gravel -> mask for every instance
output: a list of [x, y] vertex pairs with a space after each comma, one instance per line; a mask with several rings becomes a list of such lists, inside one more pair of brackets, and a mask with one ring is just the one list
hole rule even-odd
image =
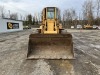
[[29, 35], [30, 33], [35, 33], [36, 28], [33, 32], [31, 31], [33, 30], [26, 30], [18, 32], [6, 33], [4, 33], [0, 34], [0, 75], [100, 75], [100, 31], [98, 30], [69, 30], [68, 28], [67, 32], [71, 32], [71, 33], [73, 36], [74, 49], [75, 57], [77, 59], [73, 60], [46, 60], [42, 59], [36, 60], [26, 60], [26, 56], [27, 52]]
[[53, 71], [51, 70], [51, 66], [45, 61], [42, 59], [38, 60], [37, 59], [37, 64], [35, 64], [35, 70], [29, 75], [54, 75]]

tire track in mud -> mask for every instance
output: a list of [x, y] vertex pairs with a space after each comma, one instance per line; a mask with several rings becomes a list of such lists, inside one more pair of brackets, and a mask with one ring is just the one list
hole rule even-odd
[[4, 33], [0, 34], [0, 41], [1, 43], [7, 41], [7, 40], [11, 40], [16, 38], [20, 38], [20, 36], [22, 36], [26, 35], [30, 33], [30, 30], [28, 30], [27, 29], [27, 33], [23, 33], [26, 32], [24, 29], [23, 31], [13, 32], [8, 33]]
[[[44, 74], [42, 75], [49, 73], [49, 75], [100, 75], [99, 68], [100, 66], [97, 65], [100, 65], [100, 60], [99, 58], [95, 58], [90, 54], [92, 50], [90, 50], [90, 53], [88, 54], [89, 51], [86, 50], [93, 48], [92, 47], [88, 45], [87, 46], [86, 41], [88, 42], [89, 40], [89, 44], [91, 43], [90, 40], [86, 39], [83, 38], [90, 36], [88, 35], [85, 36], [80, 33], [78, 33], [78, 34], [74, 32], [73, 35], [75, 36], [73, 37], [74, 43], [74, 50], [76, 58], [75, 60], [40, 60], [42, 59], [38, 60], [26, 60], [27, 49], [28, 35], [29, 31], [25, 31], [20, 34], [20, 32], [17, 34], [19, 35], [15, 34], [13, 34], [17, 37], [16, 38], [12, 39], [14, 40], [12, 41], [8, 39], [6, 41], [0, 42], [1, 43], [5, 42], [4, 43], [5, 45], [9, 45], [8, 46], [7, 48], [9, 48], [5, 51], [0, 52], [0, 75], [35, 75]], [[3, 47], [3, 49], [6, 49], [6, 47]], [[88, 46], [91, 47], [91, 48], [88, 48]], [[100, 51], [97, 48], [98, 52]], [[42, 70], [44, 71], [46, 72], [42, 72]], [[12, 47], [10, 46], [15, 45]], [[12, 44], [10, 45], [7, 44]], [[20, 36], [18, 37], [16, 36]], [[98, 55], [97, 57], [99, 57]], [[23, 34], [25, 35], [22, 35]]]
[[[91, 66], [91, 61], [92, 63], [94, 59], [92, 57], [87, 54], [86, 54], [83, 52], [77, 49], [76, 50], [78, 51], [75, 51], [77, 58], [76, 56], [76, 61], [75, 59], [73, 63], [75, 72], [76, 75], [99, 75], [97, 70], [99, 69], [95, 68], [92, 64]], [[95, 59], [97, 62], [98, 60]], [[95, 61], [94, 63], [96, 63]]]
[[[95, 53], [98, 58], [95, 58], [93, 55], [93, 50], [94, 52], [93, 47], [89, 46], [91, 45], [89, 44], [93, 42], [89, 39], [91, 35], [83, 35], [85, 34], [81, 35], [82, 34], [77, 35], [76, 33], [73, 33], [74, 37], [74, 49], [75, 47], [74, 51], [75, 49], [76, 59], [73, 64], [74, 64], [75, 74], [78, 75], [99, 75], [100, 74], [99, 70], [100, 71], [100, 62], [99, 64], [100, 60], [99, 58], [100, 56], [97, 55], [98, 53], [99, 52]], [[99, 65], [99, 67], [94, 66], [93, 64], [98, 65]]]
[[70, 64], [72, 63], [67, 60], [48, 60], [40, 59], [38, 60], [27, 60], [22, 63], [19, 69], [20, 69], [17, 75], [76, 75], [74, 73], [74, 69], [72, 64]]
[[[8, 39], [5, 41], [1, 43], [0, 44], [2, 44], [0, 47], [4, 47], [1, 49], [4, 51], [0, 52], [0, 62], [1, 60], [0, 65], [0, 72], [1, 74], [0, 75], [16, 75], [18, 69], [20, 65], [23, 61], [23, 59], [25, 59], [27, 47], [26, 43], [27, 45], [27, 41], [28, 40], [24, 39], [28, 37], [26, 35], [18, 34], [20, 35], [15, 35], [13, 39], [10, 38], [10, 40]], [[11, 36], [11, 34], [8, 35]], [[18, 36], [20, 37], [17, 37]]]

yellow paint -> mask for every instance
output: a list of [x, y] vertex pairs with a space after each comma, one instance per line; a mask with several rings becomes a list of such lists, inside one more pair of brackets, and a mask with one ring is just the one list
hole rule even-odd
[[11, 30], [12, 28], [13, 27], [11, 23], [9, 21], [8, 26]]
[[[42, 25], [40, 27], [42, 35], [43, 34], [59, 34], [59, 29], [62, 29], [62, 25], [59, 23], [59, 19], [57, 19], [57, 16], [61, 14], [56, 15], [58, 14], [55, 13], [59, 13], [60, 12], [58, 8], [54, 7], [48, 7], [44, 8], [44, 10], [42, 12]], [[47, 12], [49, 11], [46, 11], [50, 8], [54, 8], [55, 9], [54, 14], [54, 18], [52, 19], [48, 19], [47, 16]], [[57, 11], [58, 9], [58, 12]], [[51, 14], [51, 16], [52, 16], [52, 15]]]
[[92, 29], [94, 27], [89, 24], [86, 25], [84, 25], [85, 30], [87, 28], [91, 28]]

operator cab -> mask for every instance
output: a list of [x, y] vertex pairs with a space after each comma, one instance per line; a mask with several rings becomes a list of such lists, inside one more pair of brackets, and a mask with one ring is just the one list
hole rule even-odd
[[43, 29], [44, 30], [42, 30], [44, 34], [58, 34], [59, 33], [59, 29], [58, 25], [59, 27], [60, 15], [60, 10], [56, 7], [47, 7], [43, 9], [42, 14], [43, 14], [42, 19], [42, 24], [44, 24]]

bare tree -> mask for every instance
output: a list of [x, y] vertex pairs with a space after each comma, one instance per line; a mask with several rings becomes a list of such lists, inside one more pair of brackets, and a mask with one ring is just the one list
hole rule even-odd
[[17, 13], [14, 13], [10, 14], [10, 19], [18, 20], [18, 14]]
[[97, 12], [97, 18], [96, 16], [97, 20], [96, 18], [97, 22], [97, 24], [100, 25], [100, 0], [96, 0], [96, 5], [97, 3], [96, 7], [97, 6], [96, 8]]
[[65, 27], [69, 28], [71, 25], [75, 25], [76, 24], [75, 20], [77, 19], [77, 15], [75, 10], [73, 9], [69, 9], [65, 10], [65, 11], [63, 15], [63, 19], [65, 22]]
[[63, 18], [65, 22], [64, 25], [65, 23], [65, 27], [69, 28], [69, 27], [71, 23], [70, 23], [72, 19], [71, 14], [69, 10], [70, 9], [68, 9], [64, 11]]
[[83, 25], [83, 17], [81, 12], [79, 12], [78, 15], [78, 23], [76, 24]]
[[23, 20], [23, 17], [20, 13], [20, 20]]
[[83, 5], [83, 17], [84, 15], [83, 19], [86, 20], [88, 20], [88, 24], [93, 25], [94, 15], [93, 17], [94, 12], [93, 14], [94, 7], [93, 2], [92, 0], [86, 0]]
[[98, 0], [96, 1], [97, 7], [97, 17], [100, 17], [100, 0]]
[[0, 6], [0, 14], [1, 18], [4, 18], [5, 16], [5, 10], [4, 6]]

